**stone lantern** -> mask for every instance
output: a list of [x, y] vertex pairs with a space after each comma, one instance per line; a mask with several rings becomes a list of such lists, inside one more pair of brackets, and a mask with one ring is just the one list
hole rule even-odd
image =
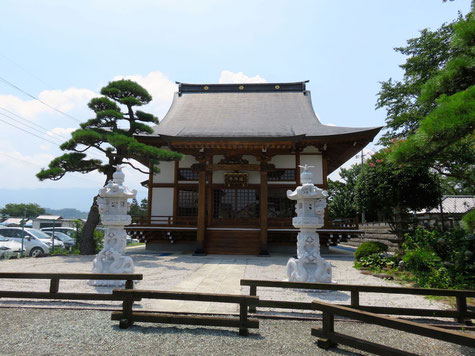
[[287, 190], [287, 197], [292, 200], [296, 200], [296, 210], [297, 216], [293, 218], [292, 222], [294, 227], [300, 229], [297, 238], [297, 253], [298, 259], [290, 258], [287, 264], [288, 281], [331, 283], [332, 273], [331, 265], [320, 256], [320, 249], [319, 236], [315, 229], [324, 226], [324, 215], [326, 204], [327, 191], [320, 189], [313, 184], [313, 178], [310, 170], [311, 166], [304, 166], [300, 166], [303, 170], [301, 174], [301, 186], [297, 187], [295, 191]]
[[[134, 269], [133, 261], [131, 257], [125, 256], [126, 240], [127, 235], [123, 226], [131, 224], [131, 216], [127, 214], [130, 208], [130, 204], [127, 200], [134, 198], [138, 192], [135, 189], [131, 191], [123, 185], [125, 176], [119, 165], [112, 178], [105, 187], [99, 190], [98, 207], [104, 229], [104, 244], [103, 248], [94, 259], [92, 273], [133, 273]], [[122, 281], [94, 281], [90, 280], [90, 285], [103, 285], [115, 286], [125, 283]]]

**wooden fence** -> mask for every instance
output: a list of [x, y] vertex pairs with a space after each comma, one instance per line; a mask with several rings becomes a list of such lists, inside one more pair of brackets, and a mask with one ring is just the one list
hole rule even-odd
[[144, 279], [142, 274], [115, 274], [93, 273], [31, 273], [9, 272], [0, 272], [0, 279], [50, 279], [50, 285], [49, 292], [25, 291], [10, 291], [0, 290], [0, 298], [21, 298], [44, 299], [58, 299], [81, 300], [122, 300], [116, 295], [105, 293], [91, 293], [59, 292], [59, 280], [120, 280], [125, 281], [125, 288], [132, 289], [135, 281]]
[[334, 327], [334, 315], [337, 315], [368, 323], [390, 328], [444, 341], [474, 348], [475, 346], [475, 336], [455, 331], [450, 331], [435, 327], [389, 317], [376, 315], [377, 314], [356, 310], [349, 307], [339, 306], [321, 302], [313, 301], [312, 308], [323, 312], [322, 328], [312, 328], [311, 334], [320, 338], [317, 343], [319, 347], [327, 349], [338, 344], [338, 343], [365, 351], [380, 355], [416, 355], [410, 353], [361, 339], [335, 332]]
[[[175, 324], [215, 326], [226, 327], [239, 327], [239, 335], [248, 336], [248, 328], [259, 328], [259, 321], [256, 319], [249, 319], [247, 311], [249, 306], [255, 306], [258, 302], [258, 297], [238, 295], [199, 293], [164, 291], [139, 290], [127, 289], [115, 289], [112, 294], [123, 300], [123, 305], [122, 312], [113, 312], [111, 316], [112, 320], [120, 320], [119, 324], [120, 328], [127, 328], [132, 325], [135, 321], [142, 322], [149, 322]], [[134, 300], [143, 298], [180, 300], [205, 302], [236, 303], [240, 304], [240, 318], [230, 317], [200, 316], [150, 313], [133, 311], [133, 306]]]
[[[443, 317], [451, 317], [455, 318], [460, 322], [469, 322], [469, 319], [475, 318], [475, 312], [467, 309], [466, 297], [475, 297], [475, 290], [457, 290], [435, 289], [420, 288], [375, 286], [347, 284], [325, 283], [290, 282], [280, 281], [255, 280], [242, 279], [239, 283], [243, 286], [250, 286], [250, 296], [257, 296], [257, 287], [286, 288], [295, 289], [349, 291], [351, 293], [350, 306], [356, 309], [381, 314], [409, 315], [414, 316]], [[360, 293], [372, 293], [401, 294], [430, 296], [450, 296], [456, 298], [457, 307], [456, 310], [447, 310], [393, 307], [371, 306], [360, 305], [359, 300]], [[303, 309], [312, 310], [312, 302], [275, 301], [259, 299], [258, 307], [264, 307], [290, 309]], [[250, 307], [249, 312], [256, 312], [256, 307]]]

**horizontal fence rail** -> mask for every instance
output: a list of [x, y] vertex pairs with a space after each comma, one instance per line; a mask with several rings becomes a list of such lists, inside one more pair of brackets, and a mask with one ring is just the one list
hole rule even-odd
[[87, 293], [65, 292], [59, 292], [59, 280], [120, 280], [125, 281], [125, 287], [132, 289], [134, 285], [134, 281], [143, 280], [143, 274], [117, 274], [95, 273], [44, 273], [22, 272], [0, 272], [0, 279], [50, 279], [50, 285], [49, 292], [25, 291], [8, 291], [0, 290], [0, 298], [16, 298], [39, 299], [53, 299], [76, 300], [122, 300], [118, 296], [107, 293]]
[[[428, 288], [392, 287], [329, 283], [288, 282], [284, 281], [254, 280], [243, 279], [239, 282], [243, 286], [250, 286], [250, 296], [257, 296], [257, 287], [284, 288], [296, 289], [317, 290], [349, 291], [351, 293], [350, 306], [353, 308], [370, 312], [382, 314], [388, 314], [435, 317], [454, 317], [460, 322], [469, 322], [469, 319], [475, 318], [475, 311], [468, 311], [466, 297], [475, 297], [475, 290], [452, 290]], [[396, 294], [444, 296], [456, 297], [457, 306], [457, 310], [447, 310], [391, 307], [375, 306], [368, 306], [360, 305], [359, 300], [360, 293], [375, 293]], [[312, 302], [277, 301], [260, 299], [257, 307], [264, 307], [290, 309], [301, 309], [312, 310]], [[249, 312], [256, 312], [256, 308], [250, 307]]]
[[[249, 306], [254, 306], [258, 304], [258, 297], [252, 296], [221, 294], [201, 293], [145, 290], [123, 289], [115, 289], [112, 294], [119, 296], [123, 301], [123, 305], [122, 312], [113, 312], [111, 316], [111, 320], [120, 320], [119, 327], [125, 329], [137, 322], [149, 322], [175, 324], [196, 325], [230, 327], [239, 327], [239, 335], [248, 336], [248, 328], [259, 328], [259, 321], [255, 319], [249, 319], [247, 312]], [[133, 301], [141, 298], [178, 300], [207, 302], [230, 303], [237, 303], [240, 307], [240, 314], [239, 318], [231, 317], [200, 316], [149, 313], [133, 311]]]
[[358, 310], [352, 308], [315, 301], [312, 304], [312, 308], [323, 312], [322, 328], [312, 328], [311, 334], [320, 338], [317, 343], [319, 347], [327, 349], [340, 343], [344, 345], [380, 355], [414, 355], [414, 354], [371, 342], [335, 332], [334, 327], [334, 316], [336, 315], [364, 322], [407, 332], [464, 346], [475, 347], [475, 336], [460, 332], [447, 330], [431, 326], [424, 325], [413, 322], [375, 314]]

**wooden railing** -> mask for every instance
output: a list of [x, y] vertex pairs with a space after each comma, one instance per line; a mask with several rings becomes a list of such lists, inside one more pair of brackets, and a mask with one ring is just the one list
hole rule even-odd
[[311, 334], [320, 338], [317, 343], [319, 347], [327, 349], [340, 343], [347, 346], [380, 355], [415, 355], [410, 353], [361, 339], [335, 332], [334, 329], [334, 315], [337, 315], [355, 320], [359, 320], [363, 322], [403, 331], [431, 338], [474, 348], [475, 346], [475, 336], [455, 331], [446, 330], [436, 327], [416, 323], [384, 316], [380, 316], [372, 313], [356, 310], [352, 308], [315, 301], [312, 304], [312, 309], [323, 311], [322, 328], [312, 328]]
[[[451, 317], [455, 318], [460, 322], [468, 322], [468, 320], [475, 317], [475, 312], [468, 311], [466, 297], [475, 297], [475, 290], [458, 290], [432, 289], [401, 287], [390, 287], [361, 285], [326, 283], [287, 282], [283, 281], [254, 280], [242, 279], [239, 283], [243, 286], [250, 286], [250, 296], [257, 296], [257, 287], [285, 288], [296, 289], [348, 291], [351, 293], [350, 306], [353, 308], [370, 312], [381, 314], [410, 315], [415, 316], [440, 317]], [[364, 306], [359, 304], [359, 295], [364, 292], [369, 293], [402, 294], [430, 296], [450, 296], [456, 298], [457, 307], [456, 310], [447, 310], [393, 307], [371, 306]], [[268, 300], [259, 299], [257, 307], [264, 307], [290, 309], [303, 309], [312, 310], [312, 302], [300, 302]], [[256, 312], [255, 307], [250, 307], [249, 312]]]
[[132, 216], [132, 225], [149, 225], [170, 226], [197, 226], [197, 216], [184, 217], [164, 216], [155, 215], [151, 215], [150, 218], [150, 225], [147, 216]]
[[[114, 289], [113, 294], [123, 301], [123, 305], [122, 312], [113, 312], [111, 316], [112, 320], [120, 320], [119, 324], [120, 328], [127, 328], [132, 325], [135, 321], [142, 322], [149, 322], [173, 324], [198, 325], [229, 327], [239, 327], [239, 335], [248, 336], [248, 328], [259, 328], [259, 321], [256, 319], [249, 319], [247, 313], [248, 307], [257, 305], [258, 297], [253, 297], [241, 295], [198, 293], [163, 291], [140, 290], [126, 289]], [[240, 314], [239, 318], [229, 317], [202, 316], [150, 313], [133, 311], [133, 306], [134, 300], [143, 298], [160, 299], [195, 301], [205, 302], [236, 303], [240, 304]]]
[[49, 292], [25, 291], [8, 291], [0, 290], [0, 297], [7, 298], [50, 299], [88, 300], [122, 300], [116, 295], [104, 293], [91, 293], [59, 292], [59, 280], [120, 280], [125, 281], [125, 288], [132, 289], [135, 281], [144, 279], [142, 274], [115, 274], [93, 273], [34, 273], [12, 272], [0, 272], [0, 279], [50, 279], [50, 285]]

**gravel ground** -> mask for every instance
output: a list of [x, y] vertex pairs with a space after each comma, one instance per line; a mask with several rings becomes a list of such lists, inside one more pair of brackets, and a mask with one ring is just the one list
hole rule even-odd
[[[134, 259], [135, 273], [142, 273], [145, 278], [136, 285], [137, 289], [168, 290], [184, 290], [179, 287], [181, 282], [192, 279], [197, 271], [210, 264], [219, 264], [220, 268], [215, 273], [207, 276], [207, 281], [196, 287], [194, 291], [237, 294], [249, 294], [249, 287], [239, 287], [239, 278], [251, 279], [286, 280], [286, 266], [289, 256], [258, 257], [254, 256], [222, 256], [212, 255], [200, 257], [175, 253], [169, 256], [162, 256], [138, 249], [126, 251]], [[94, 256], [56, 256], [36, 259], [4, 260], [0, 261], [0, 271], [47, 272], [90, 272]], [[332, 248], [332, 253], [324, 256], [332, 265], [333, 281], [337, 283], [350, 284], [393, 286], [398, 284], [368, 275], [363, 275], [353, 267], [353, 254], [344, 250]], [[321, 292], [273, 288], [258, 288], [258, 296], [263, 299], [299, 301], [307, 302], [317, 300], [350, 304], [350, 292], [330, 291]], [[450, 306], [434, 300], [429, 300], [420, 296], [372, 293], [360, 293], [360, 304], [369, 305], [395, 307], [413, 307], [433, 309], [444, 309]], [[24, 290], [47, 291], [49, 287], [49, 280], [26, 280], [0, 280], [0, 289], [5, 290]], [[89, 286], [86, 281], [77, 281], [61, 280], [60, 285], [60, 292], [66, 291], [111, 293], [112, 288]], [[93, 308], [117, 307], [120, 303], [111, 301], [60, 303], [69, 307], [86, 306]], [[55, 305], [59, 303], [27, 300], [20, 303], [16, 300], [1, 299], [0, 306], [30, 305], [37, 306]], [[236, 277], [232, 285], [218, 285], [211, 283], [223, 277], [227, 271], [233, 271], [233, 266], [243, 273]], [[160, 310], [160, 303], [153, 300], [144, 300], [135, 306], [144, 310]], [[235, 305], [219, 306], [224, 313], [234, 313], [238, 311]], [[261, 308], [262, 313], [271, 310]]]
[[[259, 330], [252, 330], [249, 337], [239, 337], [237, 329], [225, 328], [211, 328], [138, 323], [127, 330], [118, 329], [117, 322], [110, 320], [110, 312], [93, 310], [60, 310], [0, 308], [0, 335], [0, 355], [7, 355], [136, 355], [260, 355], [264, 354], [271, 355], [365, 355], [367, 354], [342, 346], [327, 352], [316, 347], [316, 338], [310, 335], [310, 328], [321, 324], [317, 321], [261, 320]], [[336, 322], [336, 330], [355, 336], [422, 355], [475, 355], [475, 350], [431, 339], [379, 327], [351, 322]]]

